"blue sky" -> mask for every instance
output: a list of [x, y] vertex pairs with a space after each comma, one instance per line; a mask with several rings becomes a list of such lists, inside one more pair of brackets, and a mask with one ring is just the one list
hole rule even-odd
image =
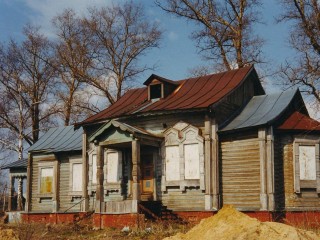
[[[170, 79], [176, 80], [184, 78], [188, 76], [188, 72], [190, 68], [209, 63], [203, 62], [198, 54], [193, 41], [189, 39], [191, 33], [194, 26], [185, 22], [184, 20], [168, 15], [154, 5], [153, 0], [136, 0], [145, 6], [146, 13], [150, 18], [160, 22], [161, 27], [165, 31], [160, 49], [153, 50], [142, 60], [145, 62], [156, 63], [158, 67], [154, 73]], [[42, 26], [42, 31], [50, 37], [52, 33], [52, 29], [50, 21], [54, 16], [65, 8], [69, 7], [74, 9], [80, 14], [84, 13], [87, 7], [91, 5], [100, 6], [110, 3], [110, 0], [0, 0], [0, 42], [8, 41], [10, 37], [16, 40], [21, 39], [21, 31], [23, 26], [27, 23], [36, 24]], [[276, 0], [263, 1], [261, 13], [264, 24], [257, 25], [254, 30], [266, 41], [264, 48], [266, 59], [274, 63], [280, 63], [292, 53], [288, 47], [286, 38], [288, 33], [288, 26], [284, 24], [276, 24], [274, 19], [281, 11], [281, 7]], [[152, 73], [147, 71], [141, 78], [141, 83]], [[267, 87], [272, 91], [271, 83]]]

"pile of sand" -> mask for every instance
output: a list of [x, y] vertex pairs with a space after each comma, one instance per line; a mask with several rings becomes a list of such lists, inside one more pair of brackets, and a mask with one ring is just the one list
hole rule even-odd
[[252, 218], [236, 210], [231, 206], [224, 206], [216, 215], [203, 220], [184, 235], [180, 233], [172, 237], [164, 238], [167, 240], [196, 240], [221, 239], [219, 240], [228, 239], [244, 239], [242, 240], [255, 239], [261, 240], [268, 239], [289, 240], [312, 239], [320, 239], [320, 236], [312, 232], [299, 229], [284, 224], [272, 222], [261, 222], [254, 218]]
[[16, 240], [18, 239], [15, 235], [13, 230], [11, 229], [1, 229], [0, 227], [0, 239], [3, 240]]

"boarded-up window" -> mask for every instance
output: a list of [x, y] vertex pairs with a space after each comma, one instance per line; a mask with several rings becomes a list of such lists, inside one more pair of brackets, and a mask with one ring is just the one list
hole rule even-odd
[[107, 182], [112, 183], [118, 182], [121, 179], [122, 175], [122, 157], [121, 152], [108, 152], [107, 155]]
[[53, 168], [51, 167], [49, 168], [41, 168], [40, 173], [40, 193], [43, 194], [52, 193], [53, 191]]
[[300, 174], [300, 180], [316, 180], [316, 159], [315, 146], [301, 146], [300, 144], [299, 149], [299, 154]]
[[179, 146], [167, 146], [166, 149], [166, 180], [169, 181], [180, 180], [180, 163], [179, 150]]
[[75, 163], [73, 164], [72, 165], [72, 191], [82, 191], [82, 163]]
[[97, 183], [97, 155], [95, 154], [93, 155], [92, 156], [92, 183], [95, 184]]
[[199, 148], [198, 144], [187, 144], [189, 145], [184, 145], [184, 149], [185, 169], [185, 179], [199, 179], [200, 177], [200, 163], [199, 152]]

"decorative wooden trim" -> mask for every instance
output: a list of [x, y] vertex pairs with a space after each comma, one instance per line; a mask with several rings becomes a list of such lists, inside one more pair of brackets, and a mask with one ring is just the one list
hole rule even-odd
[[261, 206], [260, 210], [268, 210], [268, 205], [267, 186], [267, 165], [266, 146], [266, 137], [267, 133], [265, 128], [262, 128], [258, 130], [259, 145], [260, 157], [260, 202]]
[[[73, 157], [69, 157], [69, 191], [68, 195], [71, 196], [82, 196], [83, 194], [84, 187], [83, 171], [84, 166], [83, 162], [83, 158], [80, 156], [74, 157], [76, 156], [71, 156]], [[78, 191], [73, 191], [73, 164], [82, 164], [82, 190]]]
[[[316, 192], [320, 195], [320, 160], [319, 153], [320, 141], [319, 137], [313, 136], [307, 136], [303, 137], [299, 136], [294, 138], [293, 148], [294, 154], [293, 153], [294, 167], [294, 189], [295, 193], [300, 194], [301, 194], [301, 188], [315, 188]], [[316, 173], [316, 179], [315, 181], [309, 180], [311, 181], [307, 180], [304, 181], [300, 180], [300, 172], [299, 151], [299, 147], [302, 146], [314, 146], [315, 148]]]
[[274, 139], [273, 128], [274, 127], [270, 126], [267, 133], [266, 153], [267, 161], [267, 183], [268, 203], [268, 210], [272, 212], [275, 208], [274, 191]]

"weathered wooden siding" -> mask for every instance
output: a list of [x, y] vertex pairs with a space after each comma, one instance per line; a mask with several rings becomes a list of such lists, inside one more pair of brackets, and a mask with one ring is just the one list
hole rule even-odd
[[290, 136], [282, 136], [280, 140], [281, 146], [283, 152], [284, 172], [284, 181], [285, 203], [285, 209], [289, 211], [292, 210], [302, 211], [303, 210], [320, 210], [320, 198], [315, 189], [302, 189], [300, 194], [296, 194], [294, 191], [294, 175], [293, 142], [294, 137]]
[[222, 200], [223, 204], [230, 204], [241, 210], [260, 210], [260, 162], [259, 143], [258, 138], [250, 138], [248, 139], [228, 139], [222, 140], [220, 149], [221, 169], [221, 174]]
[[239, 113], [239, 109], [241, 109], [254, 95], [261, 94], [260, 89], [259, 91], [256, 85], [255, 87], [255, 81], [251, 75], [240, 87], [239, 87], [234, 90], [231, 94], [227, 96], [215, 106], [214, 105], [214, 110], [216, 117], [216, 121], [220, 124], [224, 122], [229, 119], [230, 119], [231, 116], [234, 116]]
[[205, 199], [203, 191], [202, 191], [198, 189], [188, 189], [184, 192], [178, 191], [176, 189], [172, 190], [168, 189], [167, 193], [163, 193], [161, 198], [162, 202], [163, 205], [168, 207], [168, 209], [175, 211], [204, 211], [205, 205]]
[[70, 174], [70, 163], [69, 159], [65, 156], [62, 156], [59, 160], [60, 164], [60, 168], [59, 191], [59, 195], [60, 205], [59, 212], [63, 212], [67, 210], [67, 212], [76, 212], [80, 211], [80, 208], [81, 204], [75, 204], [81, 200], [81, 196], [74, 196], [70, 195], [70, 178], [72, 177]]

